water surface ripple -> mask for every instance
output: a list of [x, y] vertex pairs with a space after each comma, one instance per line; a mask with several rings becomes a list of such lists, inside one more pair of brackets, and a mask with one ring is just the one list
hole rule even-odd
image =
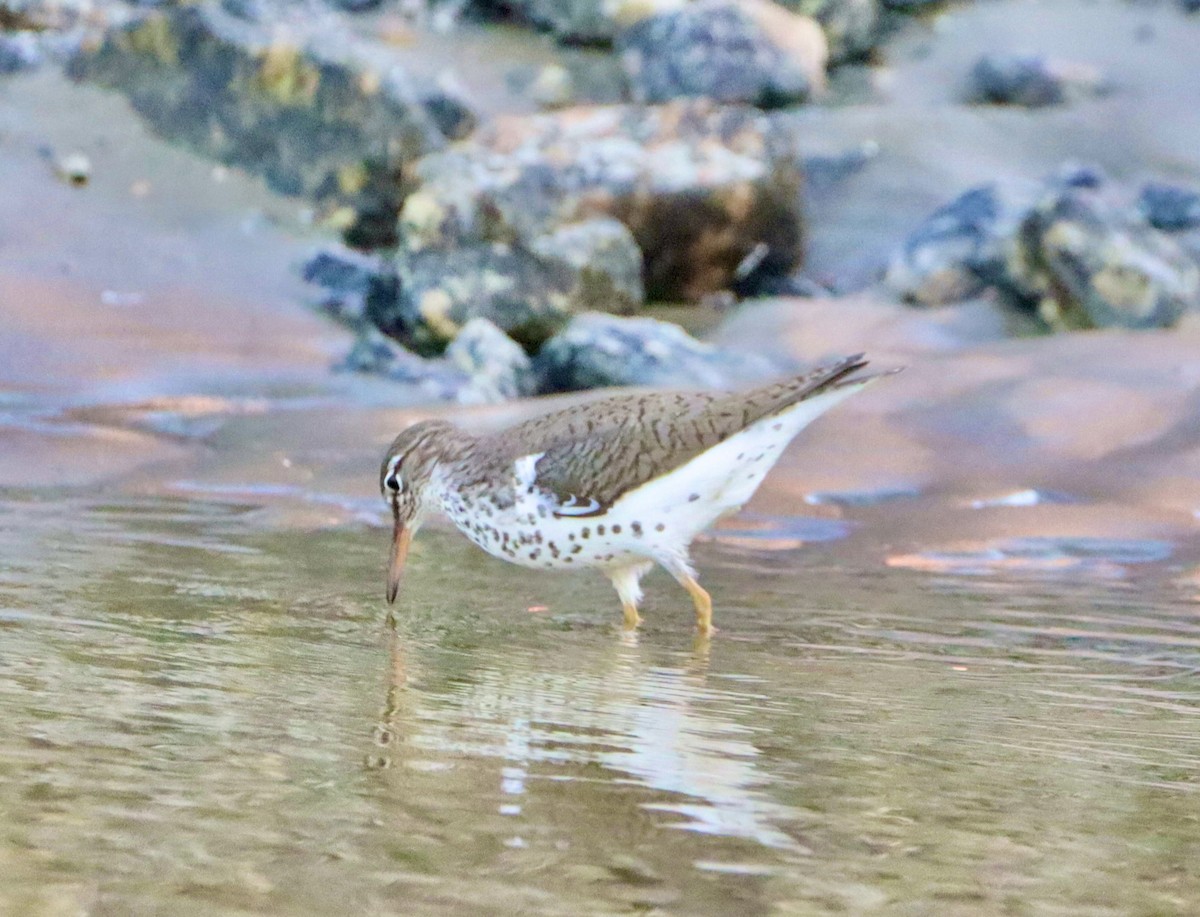
[[810, 550], [760, 562], [721, 543], [706, 545], [703, 566], [724, 630], [710, 646], [693, 645], [686, 602], [665, 578], [648, 579], [647, 626], [636, 638], [620, 634], [610, 588], [598, 578], [527, 577], [436, 531], [417, 543], [394, 633], [383, 626], [380, 570], [386, 534], [374, 529], [270, 532], [254, 507], [195, 499], [43, 500], [9, 492], [0, 507], [0, 858], [0, 913], [117, 915], [513, 913], [896, 914], [1195, 914], [1200, 907], [1200, 621], [1189, 598], [1153, 581], [1043, 578], [1028, 582], [835, 567]]

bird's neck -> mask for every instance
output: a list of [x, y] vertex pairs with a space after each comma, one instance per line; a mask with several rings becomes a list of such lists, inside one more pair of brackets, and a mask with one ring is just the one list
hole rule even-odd
[[477, 453], [479, 440], [469, 433], [458, 428], [447, 425], [427, 445], [429, 494], [435, 504], [441, 504], [444, 509], [446, 502], [461, 485], [464, 473], [471, 464], [472, 457]]

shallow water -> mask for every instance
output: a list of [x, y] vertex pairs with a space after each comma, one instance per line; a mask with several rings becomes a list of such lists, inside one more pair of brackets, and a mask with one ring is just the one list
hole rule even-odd
[[767, 552], [709, 541], [699, 552], [724, 631], [708, 646], [693, 645], [687, 601], [664, 576], [649, 578], [644, 631], [622, 636], [611, 589], [597, 577], [534, 577], [490, 559], [450, 532], [424, 532], [414, 552], [394, 633], [384, 626], [381, 571], [387, 533], [369, 526], [313, 532], [271, 531], [258, 508], [226, 502], [163, 498], [55, 499], [9, 491], [0, 510], [0, 869], [0, 914], [270, 914], [577, 913], [1192, 914], [1200, 907], [1200, 621], [1193, 606], [1153, 579], [945, 577], [832, 563], [822, 546]]

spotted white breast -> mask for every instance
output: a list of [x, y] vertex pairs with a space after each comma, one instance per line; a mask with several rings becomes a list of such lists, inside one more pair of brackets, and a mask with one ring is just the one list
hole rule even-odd
[[477, 498], [469, 508], [454, 487], [438, 487], [444, 511], [465, 535], [492, 555], [530, 568], [561, 569], [584, 567], [622, 567], [638, 559], [658, 559], [683, 556], [694, 537], [722, 516], [737, 510], [749, 500], [792, 439], [814, 419], [859, 389], [848, 385], [799, 402], [740, 431], [682, 465], [626, 493], [601, 515], [582, 515], [593, 510], [596, 503], [583, 493], [561, 501], [536, 488], [536, 466], [541, 453], [524, 456], [512, 465], [515, 500], [511, 506], [481, 505]]

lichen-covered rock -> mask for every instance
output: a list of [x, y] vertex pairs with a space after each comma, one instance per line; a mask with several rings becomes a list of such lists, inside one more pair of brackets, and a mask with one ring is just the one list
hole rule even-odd
[[381, 193], [394, 198], [382, 206], [392, 216], [398, 208], [396, 175], [404, 164], [445, 145], [448, 133], [459, 136], [470, 119], [467, 106], [444, 87], [412, 77], [403, 70], [395, 57], [368, 53], [335, 14], [313, 12], [258, 22], [233, 14], [212, 0], [153, 9], [130, 23], [110, 30], [100, 44], [75, 58], [72, 75], [122, 91], [160, 133], [183, 141], [208, 155], [259, 174], [280, 191], [332, 198], [356, 209], [372, 209], [361, 197]]
[[1038, 54], [1004, 53], [989, 53], [980, 58], [971, 71], [967, 95], [969, 101], [980, 103], [1005, 104], [1029, 107], [1041, 107], [1060, 104], [1089, 96], [1101, 95], [1109, 91], [1109, 85], [1098, 68], [1087, 64], [1050, 59]]
[[987, 285], [982, 275], [986, 265], [998, 259], [1000, 240], [999, 226], [1003, 204], [999, 190], [994, 184], [968, 191], [931, 215], [905, 242], [903, 247], [892, 257], [885, 274], [885, 283], [901, 297], [915, 305], [936, 306], [962, 301], [978, 294]]
[[48, 62], [62, 63], [70, 60], [85, 42], [97, 40], [106, 28], [126, 22], [133, 12], [125, 3], [113, 2], [100, 3], [95, 0], [0, 0], [0, 75], [32, 70]]
[[567, 225], [597, 217], [612, 217], [626, 226], [641, 249], [646, 292], [651, 298], [692, 300], [728, 286], [738, 265], [760, 244], [768, 246], [763, 271], [788, 275], [801, 261], [803, 238], [801, 200], [802, 166], [794, 136], [786, 125], [746, 106], [717, 106], [705, 100], [654, 106], [594, 106], [531, 116], [501, 117], [477, 130], [469, 140], [420, 161], [413, 172], [419, 186], [407, 197], [401, 212], [399, 233], [407, 249], [449, 248], [498, 242], [533, 250], [536, 240]]
[[839, 63], [864, 57], [878, 42], [880, 35], [880, 0], [779, 0], [782, 6], [815, 19], [825, 34], [830, 63]]
[[1200, 228], [1200, 191], [1188, 188], [1156, 182], [1146, 183], [1141, 191], [1138, 202], [1138, 208], [1148, 223], [1158, 229], [1171, 232], [1192, 230]]
[[677, 0], [552, 0], [482, 0], [481, 6], [505, 12], [551, 32], [560, 40], [573, 43], [606, 44], [613, 40], [631, 18], [647, 15], [655, 9], [679, 5]]
[[395, 258], [332, 248], [316, 253], [302, 268], [303, 279], [323, 289], [317, 307], [335, 320], [356, 330], [372, 324], [426, 356], [441, 353], [449, 342], [461, 339], [463, 328], [477, 318], [498, 325], [533, 351], [577, 312], [588, 310], [631, 311], [641, 304], [641, 253], [624, 225], [607, 217], [567, 225], [535, 240], [532, 251], [498, 242], [401, 252]]
[[1027, 217], [1041, 199], [1059, 194], [1063, 189], [1097, 187], [1104, 177], [1092, 167], [1069, 164], [1043, 182], [1025, 181], [994, 183], [971, 189], [935, 212], [912, 233], [890, 260], [883, 279], [886, 285], [905, 301], [922, 306], [938, 306], [967, 300], [991, 285], [1012, 285], [1008, 264], [1010, 246]]
[[626, 385], [681, 387], [730, 388], [778, 374], [784, 369], [765, 357], [726, 350], [697, 340], [675, 325], [649, 318], [628, 318], [588, 312], [574, 318], [562, 332], [547, 342], [535, 359], [534, 364], [544, 392], [557, 392]]
[[426, 359], [410, 352], [375, 329], [367, 328], [361, 331], [348, 355], [334, 367], [335, 371], [361, 373], [381, 376], [403, 384], [415, 387], [431, 401], [455, 401], [470, 384], [470, 376], [444, 359]]
[[429, 400], [474, 404], [497, 403], [536, 393], [536, 379], [529, 357], [497, 328], [483, 319], [476, 319], [467, 324], [443, 357], [427, 358], [413, 353], [372, 327], [360, 329], [350, 353], [333, 368], [337, 371], [360, 373], [379, 376], [416, 389]]
[[531, 248], [534, 253], [548, 262], [563, 262], [575, 272], [576, 283], [571, 295], [572, 309], [578, 311], [632, 312], [641, 306], [645, 298], [642, 277], [642, 253], [629, 229], [615, 218], [598, 217], [560, 226], [531, 241]]
[[102, 23], [111, 19], [121, 20], [124, 12], [118, 9], [99, 8], [93, 0], [0, 0], [0, 29], [13, 31], [48, 32], [65, 32], [83, 25], [86, 20], [98, 20]]
[[[476, 7], [485, 12], [500, 13], [548, 30], [561, 42], [606, 45], [616, 42], [626, 30], [645, 20], [674, 13], [691, 4], [694, 0], [477, 0]], [[880, 0], [779, 0], [779, 6], [815, 19], [824, 33], [831, 61], [837, 62], [862, 57], [875, 45], [879, 37]], [[764, 27], [770, 33], [773, 27], [769, 24]]]
[[643, 19], [620, 34], [617, 43], [636, 101], [659, 103], [679, 98], [704, 97], [727, 103], [748, 103], [766, 108], [803, 101], [822, 86], [829, 51], [821, 29], [811, 18], [790, 12], [767, 0], [698, 0], [679, 9]]
[[469, 384], [456, 397], [460, 403], [496, 403], [536, 394], [537, 380], [532, 367], [532, 362], [522, 348], [487, 319], [475, 318], [466, 323], [446, 351], [446, 361], [469, 376]]
[[394, 262], [396, 283], [391, 299], [381, 294], [368, 302], [368, 316], [377, 327], [419, 354], [440, 354], [472, 318], [486, 318], [527, 349], [534, 350], [570, 320], [575, 276], [564, 264], [544, 261], [525, 249], [502, 242], [459, 247], [430, 248], [400, 253]]
[[[1174, 324], [1181, 314], [1199, 305], [1200, 271], [1188, 248], [1106, 199], [1104, 176], [1092, 168], [1069, 166], [1042, 182], [1006, 182], [972, 189], [933, 214], [894, 256], [883, 279], [903, 298], [918, 305], [941, 305], [970, 298], [988, 287], [999, 288], [1010, 302], [1036, 312], [1052, 328], [1157, 328]], [[1189, 207], [1175, 192], [1144, 191], [1138, 207], [1146, 221], [1158, 220], [1184, 229]]]
[[339, 323], [356, 330], [369, 326], [368, 304], [373, 297], [394, 298], [397, 282], [394, 270], [386, 260], [376, 256], [366, 255], [347, 249], [326, 249], [315, 254], [302, 266], [301, 275], [305, 281], [323, 289], [318, 305], [321, 311]]
[[1013, 285], [1037, 301], [1038, 315], [1054, 329], [1113, 327], [1143, 328], [1172, 326], [1186, 310], [1196, 309], [1200, 295], [1200, 267], [1170, 237], [1105, 205], [1099, 198], [1077, 189], [1070, 189], [1047, 199], [1028, 215], [1016, 237], [1007, 266]]

